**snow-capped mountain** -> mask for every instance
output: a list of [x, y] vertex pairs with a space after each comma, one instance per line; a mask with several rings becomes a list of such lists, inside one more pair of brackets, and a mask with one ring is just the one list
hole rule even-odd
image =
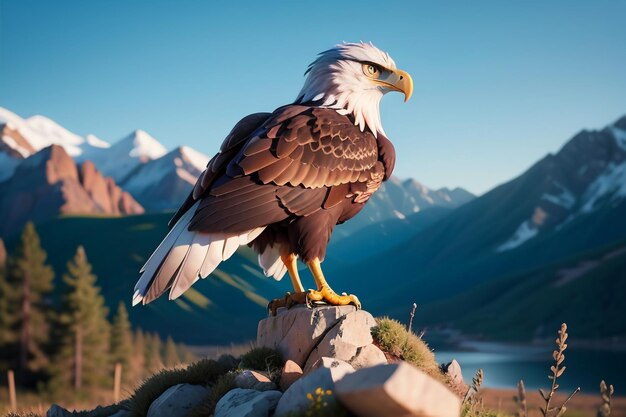
[[209, 157], [189, 147], [183, 146], [175, 149], [164, 156], [137, 167], [127, 177], [123, 184], [124, 189], [130, 192], [145, 207], [150, 210], [156, 210], [177, 209], [188, 195], [197, 179], [208, 163]]
[[[10, 128], [19, 132], [30, 145], [35, 152], [54, 144], [62, 146], [71, 157], [75, 158], [79, 158], [86, 153], [92, 152], [96, 149], [107, 149], [110, 145], [106, 142], [96, 138], [92, 134], [88, 140], [68, 130], [49, 118], [41, 115], [37, 115], [24, 119], [8, 110], [4, 108], [0, 107], [0, 124], [6, 125]], [[26, 157], [34, 152], [22, 147], [22, 156]]]
[[454, 209], [470, 201], [476, 197], [464, 188], [447, 189], [449, 188], [432, 189], [413, 179], [402, 180], [395, 176], [383, 183], [381, 187], [372, 197], [359, 215], [355, 217], [340, 227], [336, 229], [335, 233], [339, 238], [351, 235], [358, 230], [365, 228], [373, 224], [392, 219], [404, 220], [408, 217], [424, 210], [435, 207], [440, 208]]
[[106, 149], [90, 155], [91, 159], [104, 174], [112, 177], [118, 182], [124, 182], [130, 173], [139, 166], [161, 157], [167, 153], [166, 148], [159, 142], [145, 131], [138, 129], [133, 132], [129, 135]]
[[600, 131], [583, 130], [566, 143], [560, 151], [554, 155], [548, 155], [529, 170], [524, 176], [536, 171], [543, 179], [527, 197], [534, 194], [538, 197], [531, 212], [511, 231], [511, 235], [497, 246], [496, 251], [501, 252], [516, 248], [539, 235], [543, 231], [559, 230], [582, 215], [589, 214], [601, 209], [615, 207], [626, 200], [626, 116]]
[[60, 215], [75, 214], [98, 214], [117, 215], [140, 214], [145, 211], [128, 192], [123, 191], [110, 177], [104, 177], [89, 160], [79, 165], [68, 154], [62, 146], [52, 145], [33, 154], [19, 162], [14, 175], [0, 185], [0, 236], [9, 236], [19, 232], [27, 221], [44, 222]]

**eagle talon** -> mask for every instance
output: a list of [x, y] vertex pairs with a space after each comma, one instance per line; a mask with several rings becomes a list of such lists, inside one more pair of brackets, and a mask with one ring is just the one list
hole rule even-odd
[[339, 295], [332, 290], [329, 286], [322, 286], [321, 290], [309, 290], [307, 297], [307, 302], [322, 301], [329, 305], [339, 306], [348, 305], [354, 305], [357, 309], [361, 309], [361, 304], [358, 298], [354, 295], [343, 293], [343, 295]]
[[282, 298], [278, 298], [271, 301], [268, 305], [268, 309], [271, 313], [272, 316], [276, 316], [278, 309], [284, 307], [288, 309], [295, 305], [300, 304], [307, 304], [308, 307], [307, 292], [298, 292], [294, 293], [288, 292]]

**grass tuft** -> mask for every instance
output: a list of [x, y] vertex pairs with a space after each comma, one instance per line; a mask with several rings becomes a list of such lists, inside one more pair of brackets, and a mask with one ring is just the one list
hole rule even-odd
[[241, 369], [257, 370], [258, 371], [266, 372], [270, 375], [274, 375], [282, 369], [284, 362], [281, 354], [275, 349], [264, 347], [254, 347], [247, 353], [241, 356], [239, 367]]
[[237, 373], [229, 372], [220, 376], [212, 387], [211, 391], [206, 396], [201, 402], [201, 404], [191, 410], [187, 417], [204, 417], [211, 416], [214, 414], [216, 406], [220, 399], [230, 391], [236, 387], [234, 380]]
[[427, 374], [442, 382], [446, 381], [435, 359], [435, 355], [423, 339], [408, 331], [399, 321], [384, 317], [377, 319], [377, 326], [372, 328], [372, 335], [377, 344], [388, 356], [409, 362]]
[[170, 369], [161, 371], [144, 381], [131, 397], [131, 406], [130, 411], [132, 416], [142, 417], [146, 415], [151, 404], [155, 400], [170, 387], [184, 383], [196, 385], [209, 385], [213, 384], [223, 375], [231, 370], [227, 365], [214, 360], [204, 359], [191, 364], [187, 368], [181, 369]]

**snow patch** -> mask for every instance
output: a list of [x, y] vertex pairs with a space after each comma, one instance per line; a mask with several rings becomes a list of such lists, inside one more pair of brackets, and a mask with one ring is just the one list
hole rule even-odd
[[186, 160], [186, 161], [202, 171], [206, 167], [208, 163], [210, 158], [206, 155], [202, 153], [197, 151], [194, 149], [187, 146], [181, 146], [181, 153]]
[[621, 149], [626, 151], [626, 131], [613, 126], [610, 129], [616, 141], [616, 142]]
[[519, 226], [511, 238], [501, 245], [495, 250], [498, 252], [502, 252], [516, 248], [520, 246], [537, 235], [539, 231], [538, 229], [533, 227], [530, 220], [526, 220]]
[[597, 177], [586, 190], [583, 196], [585, 203], [581, 209], [581, 212], [588, 213], [594, 210], [600, 200], [608, 197], [610, 201], [615, 201], [626, 197], [626, 161], [618, 165], [612, 163], [608, 165], [603, 174]]
[[558, 183], [554, 184], [561, 189], [561, 193], [557, 195], [550, 194], [544, 193], [541, 197], [542, 199], [553, 203], [567, 209], [571, 209], [576, 202], [576, 197], [569, 190]]

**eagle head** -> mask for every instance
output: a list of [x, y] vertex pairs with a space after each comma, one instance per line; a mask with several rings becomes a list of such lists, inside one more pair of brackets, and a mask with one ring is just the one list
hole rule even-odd
[[380, 118], [379, 105], [381, 99], [384, 94], [391, 91], [404, 92], [405, 102], [411, 97], [413, 89], [412, 78], [407, 72], [397, 69], [396, 64], [390, 56], [370, 43], [343, 43], [319, 54], [318, 58], [310, 64], [305, 74], [307, 76], [304, 85], [297, 98], [295, 103], [314, 103], [319, 106], [333, 108], [344, 114], [351, 114], [354, 118], [355, 124], [363, 131], [367, 126], [376, 137], [379, 132], [384, 135]]

